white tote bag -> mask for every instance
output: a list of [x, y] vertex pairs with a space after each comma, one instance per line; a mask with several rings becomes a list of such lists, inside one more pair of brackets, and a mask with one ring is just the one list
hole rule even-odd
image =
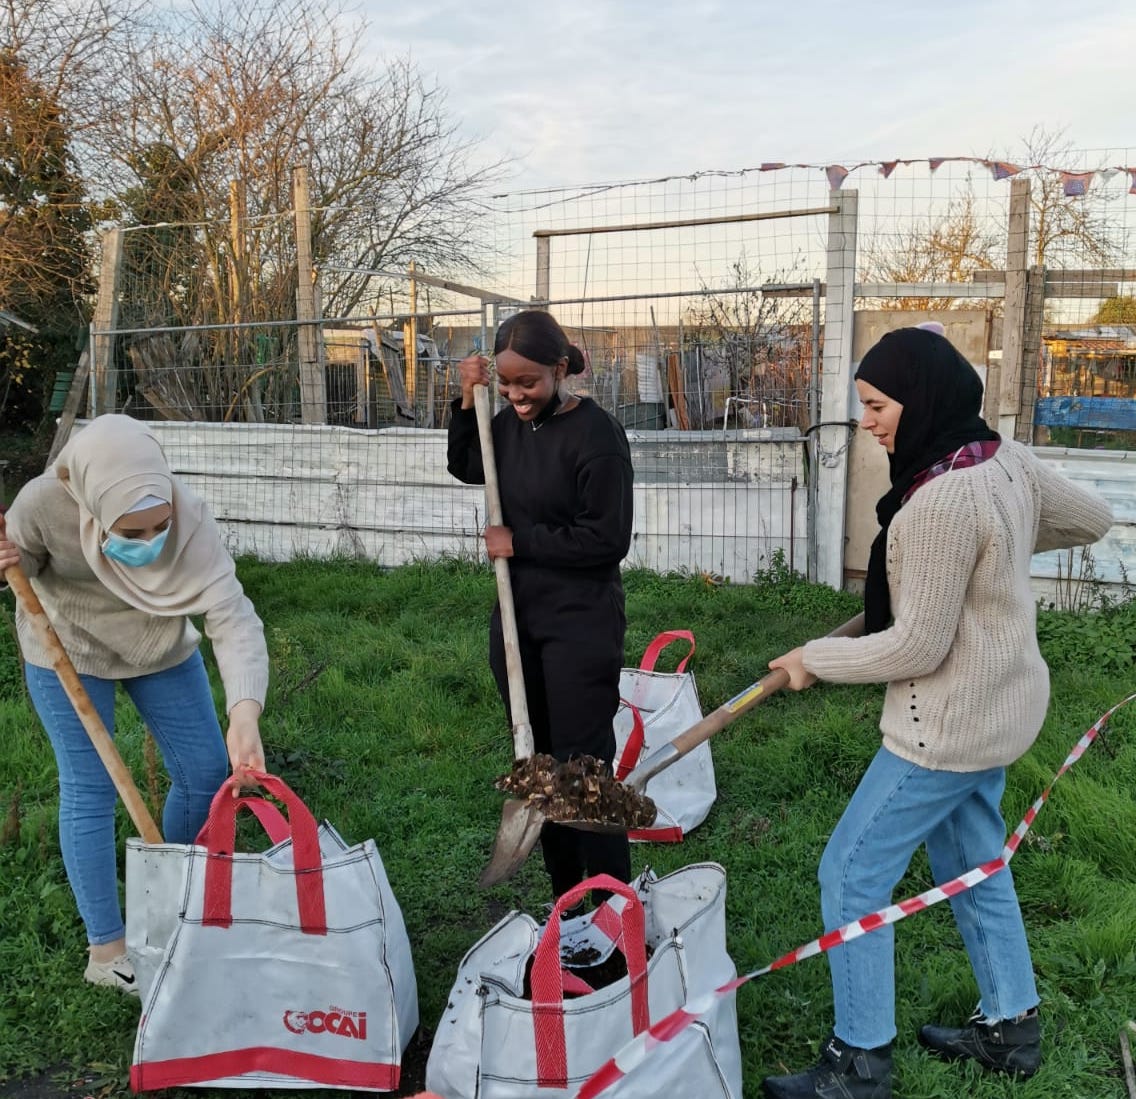
[[[447, 1099], [571, 1099], [585, 1081], [636, 1035], [692, 998], [732, 980], [737, 972], [725, 949], [725, 873], [717, 864], [697, 864], [660, 879], [647, 871], [631, 887], [604, 876], [590, 879], [560, 898], [546, 926], [519, 912], [506, 917], [468, 952], [461, 964], [444, 1013], [436, 1030], [426, 1072], [426, 1089]], [[631, 1074], [612, 1088], [609, 1099], [636, 1099], [660, 1095], [695, 1096], [699, 1099], [741, 1099], [741, 1063], [734, 998], [726, 997], [668, 1056], [647, 1070]], [[572, 973], [572, 958], [603, 961], [616, 949], [626, 957], [627, 976], [593, 991]], [[592, 913], [561, 923], [561, 913], [595, 887], [615, 894]]]
[[388, 1092], [398, 1088], [401, 1055], [418, 1024], [417, 994], [407, 931], [373, 840], [330, 852], [310, 811], [280, 778], [259, 774], [258, 783], [287, 806], [289, 839], [263, 854], [233, 853], [236, 812], [244, 800], [231, 797], [231, 779], [214, 797], [205, 831], [205, 845], [185, 846], [176, 925], [146, 997], [134, 1047], [131, 1083], [136, 1092], [176, 1086], [295, 1088], [326, 1087]]
[[[126, 879], [126, 948], [133, 965], [140, 996], [145, 1000], [167, 946], [177, 926], [179, 900], [183, 894], [186, 858], [190, 845], [170, 843], [148, 844], [137, 836], [126, 839], [125, 875]], [[290, 857], [291, 838], [286, 819], [273, 804], [260, 797], [241, 797], [238, 807], [253, 811], [272, 844], [264, 853], [265, 857], [278, 860]], [[321, 850], [327, 845], [326, 853], [345, 850], [346, 844], [326, 821], [320, 825]], [[194, 840], [194, 845], [206, 846], [208, 833], [208, 819]]]
[[[615, 717], [616, 753], [615, 777], [623, 779], [640, 761], [703, 718], [693, 673], [685, 668], [696, 647], [691, 631], [663, 631], [649, 644], [638, 668], [623, 668], [620, 680], [621, 705]], [[649, 780], [645, 792], [658, 806], [656, 827], [628, 832], [633, 841], [677, 842], [704, 820], [716, 798], [716, 785], [709, 741], [704, 742]], [[672, 674], [654, 670], [662, 651], [675, 641], [689, 642], [689, 651]]]

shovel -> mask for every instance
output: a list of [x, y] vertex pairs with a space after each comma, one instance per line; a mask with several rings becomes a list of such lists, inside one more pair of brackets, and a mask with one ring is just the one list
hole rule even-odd
[[[790, 675], [783, 669], [775, 669], [733, 697], [697, 723], [654, 751], [624, 778], [622, 785], [642, 794], [649, 781], [733, 721], [788, 685]], [[519, 848], [502, 855], [500, 866], [507, 872], [487, 881], [495, 863], [482, 874], [482, 884], [490, 885], [507, 877], [521, 865], [535, 842], [535, 837], [526, 848]], [[557, 815], [557, 823], [587, 831], [611, 833], [629, 830], [627, 824], [564, 819]], [[856, 637], [863, 633], [864, 615], [858, 614], [826, 635], [830, 637]], [[518, 800], [514, 803], [519, 807], [529, 807], [529, 802]], [[533, 813], [543, 821], [544, 815], [538, 808]], [[503, 812], [510, 812], [508, 801]], [[519, 842], [529, 839], [526, 834]]]
[[[528, 713], [508, 558], [498, 556], [493, 560], [504, 643], [515, 760], [531, 758], [534, 751], [533, 735]], [[487, 887], [516, 873], [537, 841], [545, 818], [540, 810], [521, 800], [511, 799], [504, 804], [489, 863], [478, 879], [479, 886]], [[492, 434], [492, 417], [488, 387], [477, 385], [474, 390], [475, 403], [485, 480], [485, 492], [488, 524], [501, 527], [503, 521]]]
[[4, 577], [16, 595], [52, 661], [52, 665], [72, 705], [124, 803], [131, 819], [141, 838], [148, 844], [162, 844], [162, 837], [114, 743], [64, 649], [39, 599], [22, 569], [17, 565], [4, 569]]

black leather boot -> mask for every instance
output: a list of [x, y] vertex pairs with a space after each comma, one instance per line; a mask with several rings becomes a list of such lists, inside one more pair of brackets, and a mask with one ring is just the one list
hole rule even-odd
[[795, 1075], [766, 1077], [763, 1082], [765, 1094], [773, 1099], [892, 1099], [891, 1075], [892, 1071], [891, 1043], [870, 1050], [848, 1046], [831, 1033], [821, 1048], [821, 1061], [812, 1069]]
[[918, 1035], [920, 1043], [940, 1057], [950, 1060], [972, 1058], [988, 1069], [1028, 1078], [1036, 1073], [1041, 1063], [1041, 1030], [1038, 1012], [1035, 1008], [1012, 1020], [988, 1021], [977, 1011], [963, 1028], [952, 1028], [930, 1025], [921, 1028]]

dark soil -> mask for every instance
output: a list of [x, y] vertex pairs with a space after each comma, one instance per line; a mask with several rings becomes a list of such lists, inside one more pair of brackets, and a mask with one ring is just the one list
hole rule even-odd
[[[571, 967], [571, 971], [589, 985], [593, 991], [609, 986], [627, 976], [627, 968], [625, 956], [618, 950], [614, 950], [603, 962], [593, 962], [600, 957], [599, 951], [590, 947], [582, 947], [575, 952], [562, 954], [562, 963]], [[530, 957], [526, 970], [523, 992], [523, 999], [531, 999], [531, 972], [533, 960]], [[648, 961], [653, 954], [653, 949], [649, 944], [645, 950]], [[577, 998], [575, 994], [565, 992], [565, 1001]]]

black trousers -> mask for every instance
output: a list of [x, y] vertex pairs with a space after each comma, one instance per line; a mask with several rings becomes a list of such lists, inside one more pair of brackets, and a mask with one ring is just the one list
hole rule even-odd
[[[613, 765], [615, 753], [614, 717], [619, 705], [619, 679], [622, 666], [626, 621], [620, 580], [597, 580], [514, 568], [513, 585], [527, 704], [537, 753], [548, 753], [561, 762], [586, 754]], [[586, 878], [603, 873], [628, 882], [631, 876], [630, 849], [626, 834], [589, 833], [547, 822], [541, 832], [541, 848], [555, 898]], [[494, 607], [490, 631], [490, 663], [511, 724], [508, 684], [499, 607]]]

